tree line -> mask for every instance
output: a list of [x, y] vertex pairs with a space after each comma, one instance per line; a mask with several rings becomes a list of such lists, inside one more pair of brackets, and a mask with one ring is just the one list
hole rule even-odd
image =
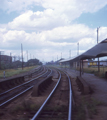
[[[3, 61], [1, 61], [1, 68], [2, 70], [6, 69], [17, 68], [21, 68], [22, 66], [22, 62], [18, 60], [16, 61], [8, 63], [10, 62], [7, 62], [7, 63]], [[38, 59], [31, 59], [26, 62], [23, 62], [23, 67], [33, 66], [38, 65], [42, 65], [42, 61], [41, 63]]]

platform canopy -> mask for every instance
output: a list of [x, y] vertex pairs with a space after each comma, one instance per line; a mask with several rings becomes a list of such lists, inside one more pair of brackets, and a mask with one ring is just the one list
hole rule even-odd
[[93, 47], [87, 51], [82, 54], [81, 53], [81, 57], [80, 55], [81, 59], [94, 58], [107, 56], [107, 39], [104, 40]]
[[96, 45], [82, 54], [73, 58], [61, 61], [59, 62], [62, 62], [73, 61], [71, 62], [76, 61], [88, 59], [102, 57], [107, 56], [107, 37], [106, 39]]

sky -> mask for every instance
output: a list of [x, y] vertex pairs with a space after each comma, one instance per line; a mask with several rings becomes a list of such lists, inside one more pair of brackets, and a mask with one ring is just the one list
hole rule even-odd
[[43, 62], [55, 61], [61, 59], [61, 57], [67, 59], [67, 58], [76, 56], [78, 53], [78, 47], [79, 49], [79, 54], [80, 54], [91, 48], [97, 44], [97, 28], [99, 28], [99, 42], [107, 38], [107, 0], [27, 0], [0, 0], [0, 51], [2, 51], [2, 54], [8, 55], [17, 56], [21, 56], [21, 44], [23, 45], [23, 49], [24, 61], [28, 60], [27, 59], [27, 55], [28, 55], [28, 59], [31, 59], [36, 58]]

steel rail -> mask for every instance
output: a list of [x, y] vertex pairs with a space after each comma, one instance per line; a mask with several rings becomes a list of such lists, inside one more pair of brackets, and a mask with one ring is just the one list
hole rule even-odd
[[72, 116], [72, 94], [71, 81], [69, 75], [65, 72], [63, 72], [67, 75], [69, 82], [69, 107], [68, 120], [71, 120]]
[[72, 118], [72, 92], [71, 81], [69, 75], [67, 74], [68, 73], [62, 70], [59, 70], [63, 72], [67, 75], [69, 82], [69, 109], [68, 116], [68, 120], [71, 120]]
[[58, 81], [54, 88], [45, 101], [42, 105], [37, 112], [33, 117], [31, 120], [35, 120], [41, 112], [44, 107], [51, 97], [58, 85], [61, 79], [61, 73], [59, 71], [60, 76]]
[[32, 86], [28, 88], [22, 92], [9, 99], [1, 104], [0, 103], [0, 107], [14, 99], [24, 93], [34, 87]]
[[[22, 92], [9, 99], [1, 104], [0, 103], [0, 107], [4, 105], [12, 100], [16, 98], [22, 94], [26, 92], [32, 88], [33, 88], [34, 84], [33, 86], [30, 86], [30, 87], [26, 89]], [[48, 76], [52, 74], [52, 69], [50, 73]], [[47, 76], [46, 78], [48, 78]]]
[[43, 74], [41, 72], [41, 75], [33, 79], [31, 79], [31, 80], [26, 82], [22, 84], [12, 88], [2, 93], [0, 93], [0, 96], [9, 92], [19, 87], [29, 83], [37, 79], [46, 74], [47, 74], [48, 70]]
[[[30, 74], [36, 74], [34, 73], [40, 71], [41, 73], [41, 69], [42, 70], [46, 67], [42, 66], [40, 66], [34, 69], [36, 71], [34, 72], [31, 71]], [[38, 68], [38, 69], [37, 70], [37, 68]], [[27, 76], [27, 75], [26, 74], [26, 76]]]

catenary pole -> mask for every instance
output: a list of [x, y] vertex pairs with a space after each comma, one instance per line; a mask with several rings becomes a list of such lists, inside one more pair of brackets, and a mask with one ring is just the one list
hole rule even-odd
[[23, 47], [21, 42], [21, 48], [22, 60], [22, 71], [23, 69]]

